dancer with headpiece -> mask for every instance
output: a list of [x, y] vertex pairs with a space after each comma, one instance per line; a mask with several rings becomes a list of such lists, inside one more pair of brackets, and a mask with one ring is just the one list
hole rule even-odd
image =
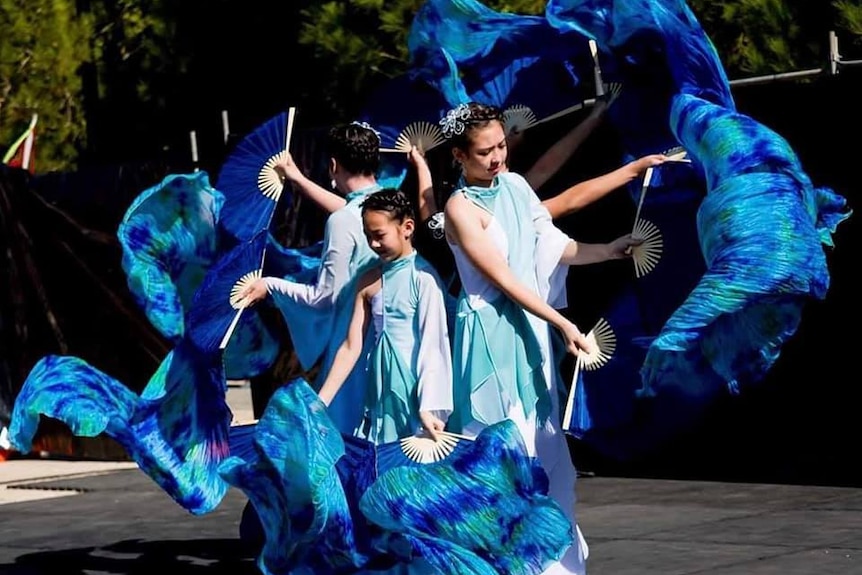
[[473, 102], [453, 108], [440, 123], [450, 140], [454, 159], [463, 167], [463, 179], [444, 207], [446, 239], [452, 249], [463, 288], [459, 301], [454, 340], [454, 389], [455, 407], [448, 428], [469, 435], [504, 419], [516, 421], [532, 454], [537, 456], [549, 478], [550, 494], [569, 516], [578, 539], [558, 564], [551, 567], [547, 573], [583, 573], [588, 550], [577, 526], [575, 511], [575, 470], [560, 425], [557, 362], [551, 351], [552, 326], [558, 329], [569, 351], [576, 354], [590, 349], [584, 334], [555, 308], [565, 307], [565, 273], [568, 267], [627, 257], [627, 251], [638, 243], [627, 235], [606, 244], [587, 244], [574, 241], [552, 225], [550, 216], [524, 178], [506, 169], [507, 147], [500, 109]]
[[336, 354], [330, 370], [323, 381], [319, 394], [324, 403], [329, 405], [360, 358], [368, 326], [374, 327], [373, 347], [367, 369], [367, 389], [362, 423], [354, 433], [375, 443], [390, 442], [416, 433], [423, 429], [435, 439], [444, 428], [445, 422], [452, 410], [452, 379], [451, 354], [443, 294], [442, 282], [434, 269], [415, 250], [412, 242], [415, 231], [412, 203], [404, 193], [393, 189], [383, 189], [367, 197], [361, 207], [364, 229], [369, 245], [381, 260], [381, 265], [365, 273], [359, 280], [347, 335]]
[[[254, 304], [269, 295], [284, 316], [297, 357], [304, 369], [309, 370], [320, 362], [320, 374], [327, 373], [340, 343], [344, 338], [349, 320], [354, 287], [358, 278], [379, 260], [364, 238], [361, 217], [361, 204], [367, 196], [381, 188], [375, 176], [380, 162], [378, 136], [371, 128], [355, 123], [333, 127], [328, 134], [329, 174], [336, 189], [344, 195], [346, 203], [328, 216], [325, 227], [322, 253], [316, 282], [312, 284], [299, 283], [276, 277], [264, 277], [251, 284], [242, 295]], [[350, 433], [358, 426], [362, 414], [360, 409], [364, 396], [364, 386], [352, 375], [336, 401], [330, 406], [330, 415], [341, 432]], [[296, 184], [302, 192], [319, 204], [326, 206], [329, 196], [327, 191], [306, 177], [288, 155], [277, 166], [286, 179]], [[357, 366], [354, 374], [361, 374], [364, 368]]]

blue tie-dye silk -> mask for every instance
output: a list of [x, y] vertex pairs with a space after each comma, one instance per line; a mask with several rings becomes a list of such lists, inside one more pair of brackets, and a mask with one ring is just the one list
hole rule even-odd
[[684, 1], [680, 0], [551, 0], [546, 6], [546, 18], [551, 25], [565, 35], [574, 33], [595, 39], [599, 49], [599, 60], [605, 80], [621, 82], [624, 91], [609, 111], [609, 120], [619, 130], [621, 143], [629, 159], [660, 152], [678, 145], [668, 122], [671, 98], [675, 93], [689, 93], [729, 107], [734, 105], [726, 75], [714, 46]]
[[472, 100], [495, 105], [503, 109], [515, 105], [527, 106], [540, 120], [583, 101], [577, 69], [593, 70], [586, 65], [591, 59], [585, 38], [574, 35], [565, 37], [555, 32], [543, 17], [497, 12], [474, 0], [429, 0], [423, 4], [413, 20], [408, 37], [408, 46], [412, 65], [408, 74], [435, 88], [444, 96], [450, 107]]
[[797, 330], [805, 302], [826, 297], [830, 277], [823, 245], [832, 245], [832, 236], [839, 222], [849, 216], [844, 199], [828, 188], [813, 186], [788, 143], [780, 135], [745, 115], [686, 93], [674, 98], [671, 125], [685, 147], [705, 170], [708, 190], [697, 216], [698, 237], [708, 269], [687, 299], [672, 315], [650, 348], [643, 369], [643, 393], [656, 394], [663, 386], [684, 387], [689, 376], [710, 380], [716, 375], [735, 393], [744, 386], [759, 381], [776, 360], [783, 343]]
[[[161, 183], [142, 192], [129, 207], [117, 232], [123, 251], [122, 263], [131, 293], [154, 327], [174, 344], [184, 336], [187, 328], [187, 318], [198, 290], [207, 278], [213, 275], [212, 270], [221, 268], [233, 252], [226, 250], [219, 238], [218, 224], [224, 197], [219, 191], [211, 187], [206, 172], [168, 175]], [[278, 352], [278, 342], [254, 313], [249, 313], [224, 354], [225, 370], [227, 379], [243, 379], [259, 375], [273, 363]], [[302, 276], [319, 261], [312, 250], [308, 255], [302, 251], [277, 248], [273, 256], [277, 267]], [[262, 240], [256, 246], [263, 258], [264, 244]], [[270, 238], [270, 248], [275, 242]]]
[[489, 427], [473, 441], [468, 441], [466, 447], [455, 452], [441, 462], [423, 465], [405, 465], [383, 472], [360, 500], [360, 509], [369, 520], [390, 532], [389, 543], [403, 554], [404, 543], [442, 574], [451, 575], [474, 574], [539, 574], [552, 562], [559, 559], [573, 541], [571, 524], [560, 508], [547, 494], [547, 477], [536, 460], [527, 456], [522, 436], [512, 420], [504, 420]]
[[192, 174], [176, 174], [167, 176], [162, 182], [143, 191], [128, 208], [117, 232], [122, 249], [122, 265], [131, 294], [156, 329], [175, 344], [184, 334], [184, 317], [195, 292], [218, 255], [217, 224], [224, 197], [220, 192], [211, 187], [207, 173], [202, 171]]
[[534, 575], [560, 556], [573, 540], [571, 525], [560, 508], [547, 495], [547, 477], [534, 459], [527, 457], [524, 443], [514, 423], [507, 421], [496, 424], [440, 462], [421, 465], [401, 457], [402, 465], [386, 469], [380, 462], [400, 460], [382, 455], [385, 450], [402, 449], [398, 443], [377, 446], [353, 437], [342, 437], [327, 415], [325, 407], [305, 381], [297, 379], [276, 391], [251, 438], [251, 446], [234, 445], [235, 453], [221, 464], [222, 477], [248, 494], [262, 523], [266, 542], [257, 563], [265, 575], [288, 573], [355, 573], [401, 564], [412, 569], [418, 559], [442, 575], [487, 574]]
[[231, 456], [222, 463], [220, 471], [226, 481], [246, 493], [260, 519], [265, 536], [265, 544], [256, 564], [264, 575], [292, 573], [339, 573], [355, 571], [367, 561], [357, 548], [354, 535], [355, 528], [344, 490], [336, 470], [336, 461], [344, 455], [344, 444], [338, 431], [325, 415], [325, 407], [311, 388], [303, 382], [293, 382], [277, 390], [256, 426], [251, 449], [244, 449], [243, 457]]
[[144, 472], [181, 506], [196, 515], [209, 512], [220, 503], [228, 487], [218, 474], [218, 465], [227, 455], [231, 413], [225, 401], [225, 386], [220, 357], [203, 355], [183, 340], [166, 357], [139, 397], [125, 385], [78, 358], [69, 356], [46, 356], [39, 361], [30, 373], [16, 399], [10, 425], [10, 440], [17, 449], [25, 453], [30, 450], [42, 415], [63, 421], [75, 436], [94, 437], [103, 433], [117, 441]]

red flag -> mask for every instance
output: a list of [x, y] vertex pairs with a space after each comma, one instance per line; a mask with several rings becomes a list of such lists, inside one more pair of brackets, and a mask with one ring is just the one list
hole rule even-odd
[[34, 114], [30, 124], [26, 131], [19, 137], [7, 151], [3, 159], [3, 163], [13, 167], [21, 168], [33, 173], [35, 172], [34, 166], [36, 125], [38, 116]]

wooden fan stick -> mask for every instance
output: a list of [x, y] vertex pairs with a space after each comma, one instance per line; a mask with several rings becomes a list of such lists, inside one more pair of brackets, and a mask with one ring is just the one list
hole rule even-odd
[[295, 107], [290, 107], [288, 110], [285, 147], [285, 151], [289, 151], [292, 135], [294, 121], [296, 109]]
[[[236, 312], [219, 346], [220, 351], [226, 348], [231, 337], [238, 324], [241, 315], [245, 308], [243, 304]], [[241, 303], [245, 301], [244, 298]]]
[[574, 372], [567, 401], [562, 423], [563, 429], [569, 429], [571, 425], [571, 421], [573, 414], [574, 402], [578, 380], [583, 363], [580, 353], [576, 359]]
[[594, 75], [596, 86], [596, 96], [599, 97], [605, 94], [603, 79], [598, 57], [598, 49], [596, 41], [590, 38], [589, 43], [590, 50], [594, 61]]
[[[227, 346], [230, 339], [237, 326], [242, 313], [248, 306], [248, 295], [236, 302], [237, 310], [222, 339], [219, 348], [220, 350], [224, 350]], [[264, 267], [266, 251], [261, 256], [260, 266], [254, 276], [258, 278], [262, 276], [262, 271]]]
[[636, 229], [646, 193], [650, 185], [650, 183], [654, 169], [652, 166], [646, 169], [641, 193], [636, 211], [632, 232], [634, 235]]

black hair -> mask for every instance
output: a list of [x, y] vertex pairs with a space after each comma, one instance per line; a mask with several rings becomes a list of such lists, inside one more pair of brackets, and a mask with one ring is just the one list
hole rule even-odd
[[453, 134], [449, 139], [450, 146], [465, 150], [469, 147], [469, 137], [471, 132], [477, 129], [481, 129], [487, 126], [494, 121], [499, 121], [502, 125], [503, 121], [503, 112], [499, 107], [492, 105], [484, 104], [476, 102], [471, 102], [466, 105], [469, 112], [464, 120], [458, 120], [464, 124], [464, 130], [459, 134]]
[[365, 200], [361, 203], [362, 214], [368, 211], [381, 211], [389, 213], [392, 219], [402, 222], [406, 219], [415, 219], [413, 206], [410, 200], [405, 193], [397, 189], [391, 188], [384, 188], [367, 196]]
[[357, 123], [339, 125], [331, 128], [328, 135], [328, 151], [330, 156], [347, 171], [353, 174], [360, 174], [366, 176], [375, 175], [380, 165], [380, 140], [375, 131]]

